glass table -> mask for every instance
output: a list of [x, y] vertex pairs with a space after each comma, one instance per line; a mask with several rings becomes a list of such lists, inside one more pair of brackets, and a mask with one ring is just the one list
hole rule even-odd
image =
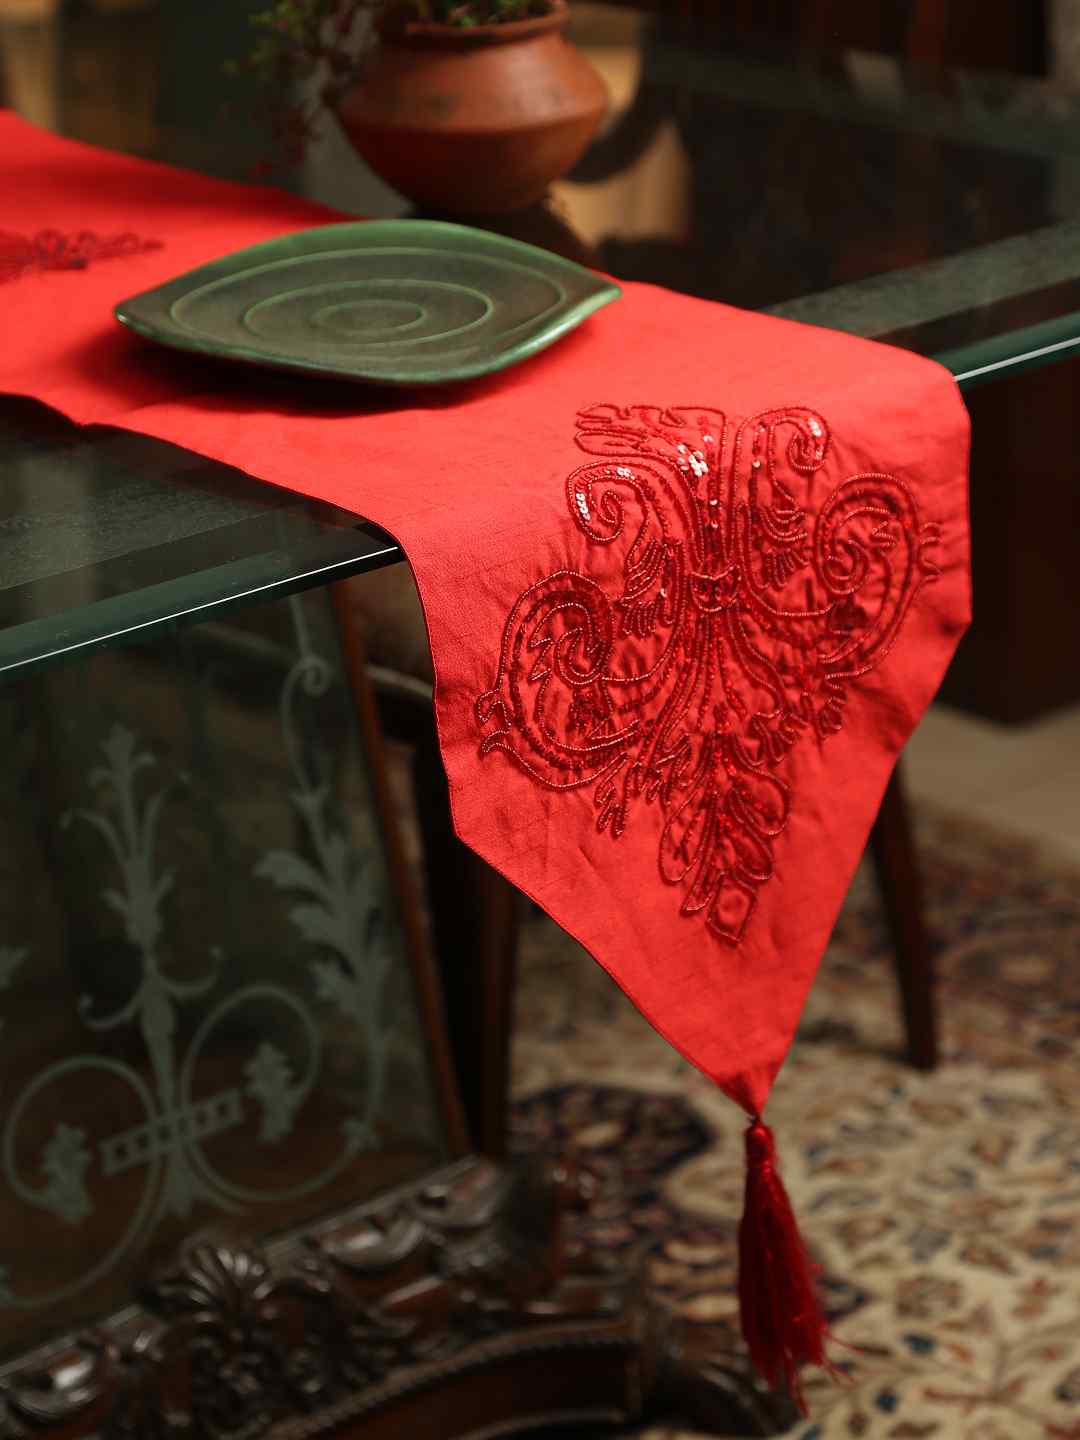
[[[1028, 616], [1067, 564], [1046, 531], [1029, 530], [1014, 471], [1039, 462], [1004, 423], [1018, 408], [1057, 450], [1069, 440], [1061, 410], [1080, 334], [1080, 98], [1056, 80], [920, 67], [890, 56], [840, 49], [792, 53], [706, 20], [667, 18], [615, 5], [576, 5], [572, 32], [606, 76], [614, 99], [611, 122], [573, 176], [554, 187], [550, 204], [491, 224], [631, 278], [868, 336], [934, 356], [956, 374], [976, 418], [976, 570], [996, 573], [996, 598], [982, 596], [989, 623], [966, 638], [945, 694], [1007, 720], [1071, 697], [1056, 653], [1036, 654]], [[101, 576], [109, 591], [84, 604], [78, 584], [55, 573], [0, 639], [0, 668], [45, 660], [262, 593], [282, 593], [402, 559], [393, 544], [353, 517], [320, 513], [162, 447], [85, 436], [64, 446], [89, 478], [67, 482], [82, 493], [79, 544], [108, 560]], [[259, 0], [203, 15], [193, 39], [187, 7], [172, 0], [69, 4], [0, 5], [0, 100], [69, 135], [243, 178], [268, 146], [248, 80], [226, 78], [223, 63], [247, 45], [246, 16]], [[358, 214], [400, 215], [408, 206], [368, 175], [330, 123], [300, 170], [279, 165], [274, 179]], [[47, 426], [24, 424], [10, 408], [2, 432], [5, 464], [47, 466]], [[116, 530], [119, 497], [128, 483], [139, 487], [142, 529]], [[1047, 506], [1072, 503], [1056, 470], [1049, 470]], [[43, 490], [26, 511], [9, 497], [24, 544]], [[168, 556], [163, 575], [144, 557], [164, 543]], [[1027, 372], [1052, 365], [1058, 375], [1025, 381]], [[1016, 675], [1004, 680], [1003, 647]], [[139, 84], [128, 82], [137, 55]]]
[[[171, 446], [100, 429], [82, 431], [28, 401], [0, 401], [0, 654], [9, 816], [30, 815], [40, 873], [31, 885], [8, 859], [8, 911], [0, 941], [0, 1002], [17, 992], [28, 947], [15, 915], [32, 915], [40, 948], [65, 957], [67, 1020], [124, 1020], [105, 1045], [117, 1112], [101, 1160], [124, 1196], [138, 1175], [156, 1174], [149, 1200], [128, 1196], [142, 1233], [172, 1244], [199, 1197], [228, 1210], [245, 1186], [229, 1174], [229, 1138], [246, 1105], [268, 1138], [291, 1131], [310, 1026], [250, 957], [252, 1015], [192, 1032], [209, 1056], [184, 1123], [205, 1133], [214, 1162], [181, 1163], [193, 1136], [174, 1125], [177, 1076], [193, 1084], [171, 1034], [182, 991], [153, 1008], [148, 984], [170, 869], [182, 874], [195, 847], [203, 875], [221, 865], [228, 900], [186, 908], [179, 949], [211, 958], [179, 974], [191, 1002], [241, 925], [230, 909], [257, 869], [298, 943], [325, 922], [287, 907], [314, 882], [290, 854], [290, 831], [320, 821], [305, 729], [289, 730], [288, 678], [334, 648], [326, 587], [403, 560], [398, 546], [364, 519], [293, 497]], [[1069, 563], [1066, 530], [1026, 519], [1073, 500], [1052, 456], [1072, 446], [1069, 363], [1080, 348], [1080, 97], [1052, 79], [919, 68], [892, 57], [850, 50], [791, 53], [697, 20], [663, 18], [616, 5], [576, 6], [573, 33], [610, 82], [613, 118], [573, 176], [555, 186], [548, 205], [489, 223], [614, 273], [879, 339], [940, 359], [969, 394], [975, 423], [976, 564], [1000, 571], [987, 608], [997, 628], [997, 669], [1036, 663], [1022, 598], [1037, 606]], [[0, 100], [69, 135], [244, 177], [263, 142], [252, 99], [218, 67], [244, 43], [243, 6], [199, 13], [197, 38], [186, 2], [7, 8], [0, 0]], [[65, 1243], [55, 1252], [57, 1294], [73, 1244], [65, 1228], [108, 1205], [86, 1190], [88, 1113], [56, 1119], [43, 1081], [23, 1106], [45, 1148], [19, 1184]], [[417, 1174], [451, 1154], [401, 979], [397, 1073], [411, 1065], [413, 1104], [401, 1113], [379, 1184]], [[328, 131], [300, 171], [282, 168], [278, 181], [362, 214], [405, 213]], [[341, 1200], [341, 1179], [381, 1120], [348, 1107], [349, 1067], [340, 1055], [320, 1112], [349, 1153], [306, 1156], [327, 1190], [295, 1197], [302, 1220]], [[282, 742], [277, 765], [240, 781], [223, 772], [212, 805], [193, 779], [224, 725], [235, 758], [257, 718], [237, 698], [238, 674]], [[107, 829], [108, 805], [143, 834], [167, 790], [187, 817], [172, 834], [170, 866], [140, 874], [137, 847]], [[10, 1308], [28, 1278], [0, 1252], [0, 1357], [58, 1323], [55, 1306]], [[82, 1003], [78, 994], [110, 932], [85, 920], [103, 894], [128, 927], [127, 980]], [[335, 781], [363, 812], [365, 785], [338, 701], [329, 763]], [[123, 1262], [59, 1318], [69, 1325], [114, 1304], [132, 1277]], [[125, 707], [130, 701], [174, 750], [173, 772], [159, 783]], [[1005, 680], [1000, 707], [1061, 699], [1035, 669]], [[995, 701], [978, 679], [987, 643], [977, 638], [958, 687], [960, 698]], [[244, 1047], [244, 1083], [210, 1084], [232, 1043]], [[320, 981], [347, 1031], [347, 971]], [[63, 922], [45, 919], [57, 873], [66, 868]], [[214, 98], [230, 99], [246, 123], [221, 130]], [[14, 1175], [29, 1155], [16, 1136], [0, 1161]], [[44, 794], [34, 785], [41, 754], [58, 756]], [[350, 1169], [348, 1195], [364, 1196], [377, 1182]], [[120, 1093], [139, 1042], [143, 1077]], [[280, 1223], [292, 1201], [283, 1189], [266, 1224]], [[1024, 506], [1023, 489], [1046, 485], [1041, 507]], [[15, 1030], [9, 1008], [0, 1007], [8, 1055]], [[234, 844], [249, 826], [266, 853]], [[21, 1003], [42, 1004], [46, 978]], [[204, 802], [218, 829], [195, 823]], [[101, 1252], [122, 1254], [126, 1230]]]
[[[641, 280], [898, 344], [942, 361], [965, 390], [1071, 357], [1080, 345], [1080, 97], [1053, 80], [924, 68], [884, 55], [843, 49], [790, 56], [703, 20], [656, 17], [621, 6], [578, 5], [571, 32], [607, 77], [614, 101], [612, 120], [574, 176], [556, 186], [549, 206], [495, 223], [593, 258], [618, 278]], [[243, 5], [200, 20], [197, 46], [186, 30], [182, 6], [154, 0], [120, 6], [61, 6], [0, 6], [0, 100], [66, 134], [243, 179], [267, 144], [247, 82], [224, 79], [223, 62], [246, 45]], [[405, 213], [406, 205], [370, 178], [335, 133], [325, 133], [301, 172], [284, 168], [274, 177], [324, 202], [373, 214]], [[185, 597], [194, 605], [227, 603], [230, 585], [208, 573]], [[391, 548], [370, 549], [366, 528], [344, 522], [360, 540], [354, 565], [386, 564], [400, 558]], [[156, 497], [166, 532], [173, 503], [178, 525], [188, 500], [167, 482]], [[177, 464], [147, 449], [138, 462], [152, 480]], [[216, 106], [226, 98], [244, 123], [222, 134]], [[283, 533], [305, 529], [296, 507], [278, 514]], [[140, 56], [140, 85], [127, 85], [128, 60]], [[232, 483], [219, 523], [234, 523]], [[329, 540], [327, 565], [346, 561]]]

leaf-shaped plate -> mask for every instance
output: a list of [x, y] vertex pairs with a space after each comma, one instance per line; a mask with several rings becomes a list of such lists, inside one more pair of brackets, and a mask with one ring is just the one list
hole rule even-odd
[[436, 221], [391, 220], [341, 223], [288, 234], [220, 258], [116, 306], [117, 319], [150, 340], [178, 348], [261, 365], [391, 385], [426, 385], [458, 381], [503, 369], [543, 349], [621, 293], [614, 283], [548, 251], [474, 228]]

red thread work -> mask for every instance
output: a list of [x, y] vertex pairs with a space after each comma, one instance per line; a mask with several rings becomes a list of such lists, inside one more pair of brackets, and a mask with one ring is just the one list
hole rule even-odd
[[29, 237], [0, 231], [0, 283], [17, 279], [31, 271], [66, 270], [80, 270], [99, 260], [126, 258], [162, 248], [162, 241], [143, 239], [133, 233], [102, 237], [88, 231], [67, 234], [46, 228]]
[[773, 874], [773, 843], [788, 824], [792, 793], [777, 772], [789, 750], [807, 734], [821, 742], [841, 728], [849, 686], [887, 655], [920, 588], [940, 572], [926, 554], [940, 539], [940, 526], [923, 521], [908, 486], [889, 473], [858, 473], [826, 489], [822, 473], [831, 444], [825, 419], [804, 405], [766, 410], [734, 426], [712, 407], [590, 406], [578, 416], [577, 446], [595, 459], [574, 470], [566, 483], [570, 514], [588, 541], [596, 578], [567, 568], [541, 579], [520, 596], [506, 624], [495, 683], [475, 703], [481, 756], [501, 749], [536, 782], [555, 792], [593, 786], [597, 830], [622, 835], [635, 803], [657, 803], [663, 815], [658, 867], [663, 882], [683, 888], [682, 915], [702, 915], [713, 934], [734, 945], [743, 938], [760, 888]]

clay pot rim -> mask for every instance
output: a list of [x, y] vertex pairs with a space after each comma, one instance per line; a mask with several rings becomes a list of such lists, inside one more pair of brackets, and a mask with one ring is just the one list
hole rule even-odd
[[549, 0], [550, 12], [520, 20], [467, 27], [405, 19], [391, 11], [376, 19], [376, 28], [382, 41], [414, 48], [465, 48], [512, 43], [564, 28], [569, 16], [567, 0]]

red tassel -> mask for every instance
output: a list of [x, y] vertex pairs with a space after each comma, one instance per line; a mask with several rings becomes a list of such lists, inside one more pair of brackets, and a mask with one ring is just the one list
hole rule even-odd
[[753, 1363], [771, 1387], [782, 1381], [805, 1414], [799, 1371], [804, 1364], [825, 1365], [826, 1320], [815, 1287], [816, 1269], [808, 1254], [777, 1167], [774, 1136], [759, 1116], [751, 1124], [746, 1135], [747, 1169], [744, 1212], [739, 1231], [739, 1269], [738, 1286], [742, 1329]]

